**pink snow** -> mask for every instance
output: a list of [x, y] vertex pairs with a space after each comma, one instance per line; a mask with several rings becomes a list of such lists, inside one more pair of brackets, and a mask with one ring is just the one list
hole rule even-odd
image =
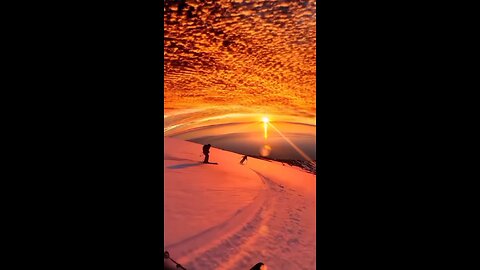
[[189, 270], [202, 269], [248, 269], [260, 261], [266, 264], [269, 269], [316, 269], [316, 176], [301, 169], [277, 162], [262, 160], [249, 157], [245, 166], [239, 163], [243, 155], [217, 149], [213, 145], [210, 151], [210, 161], [220, 165], [203, 164], [202, 145], [165, 136], [164, 167], [165, 171], [164, 186], [164, 248], [173, 259]]

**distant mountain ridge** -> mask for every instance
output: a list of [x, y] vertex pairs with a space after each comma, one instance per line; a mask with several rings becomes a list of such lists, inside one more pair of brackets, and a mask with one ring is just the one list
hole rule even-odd
[[311, 162], [306, 160], [297, 160], [279, 159], [275, 159], [259, 156], [250, 156], [252, 157], [264, 160], [270, 161], [274, 161], [284, 163], [286, 163], [291, 166], [296, 166], [301, 168], [306, 171], [315, 175], [316, 175], [316, 160], [315, 160]]

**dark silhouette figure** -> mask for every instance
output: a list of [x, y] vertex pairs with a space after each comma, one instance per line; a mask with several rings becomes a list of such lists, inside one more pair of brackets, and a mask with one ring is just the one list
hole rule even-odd
[[206, 144], [208, 145], [204, 145], [203, 148], [203, 153], [205, 156], [204, 163], [208, 163], [209, 161], [209, 150], [211, 146], [210, 144]]
[[251, 268], [250, 270], [264, 270], [268, 269], [265, 267], [267, 266], [263, 264], [265, 263], [260, 262], [258, 263]]
[[244, 155], [241, 161], [240, 160], [240, 164], [242, 164], [242, 166], [247, 159], [247, 155]]

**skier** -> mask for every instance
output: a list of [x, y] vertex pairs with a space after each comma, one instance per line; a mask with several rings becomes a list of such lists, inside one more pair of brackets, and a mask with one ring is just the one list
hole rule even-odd
[[203, 148], [203, 153], [205, 156], [204, 162], [202, 163], [209, 163], [209, 150], [211, 146], [210, 144], [206, 144], [208, 145], [204, 145]]
[[245, 154], [240, 162], [241, 165], [243, 165], [243, 164], [247, 159], [248, 156], [246, 155]]

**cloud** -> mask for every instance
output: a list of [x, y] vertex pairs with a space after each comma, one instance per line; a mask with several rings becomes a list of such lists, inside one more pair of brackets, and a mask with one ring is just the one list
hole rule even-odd
[[169, 1], [165, 2], [164, 31], [164, 102], [166, 107], [176, 110], [216, 106], [221, 107], [228, 111], [232, 105], [260, 112], [278, 113], [315, 117], [316, 75], [316, 1], [226, 1]]

